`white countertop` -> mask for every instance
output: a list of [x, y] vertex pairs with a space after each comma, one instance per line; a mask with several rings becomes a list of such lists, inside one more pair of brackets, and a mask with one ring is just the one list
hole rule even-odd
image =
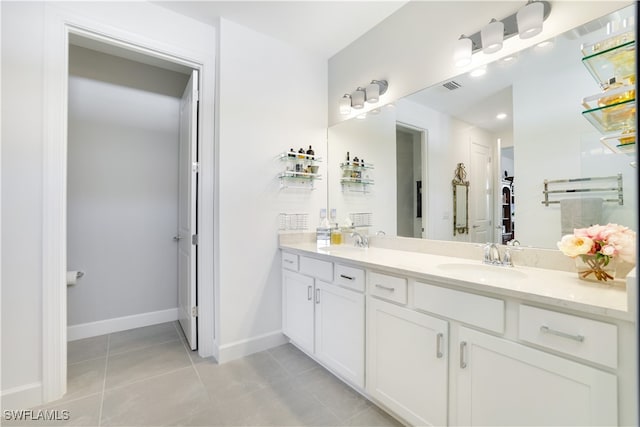
[[[635, 286], [635, 272], [628, 275], [627, 281], [620, 279], [604, 284], [580, 280], [575, 272], [571, 272], [522, 266], [508, 267], [483, 265], [480, 260], [475, 260], [392, 249], [372, 247], [363, 249], [345, 245], [317, 248], [315, 242], [304, 242], [300, 243], [281, 243], [280, 248], [303, 255], [311, 255], [331, 261], [354, 263], [373, 269], [410, 276], [444, 285], [450, 285], [471, 290], [508, 296], [528, 301], [532, 301], [598, 315], [624, 320], [635, 321], [635, 305], [630, 301], [636, 294], [627, 292], [627, 287]], [[478, 273], [474, 272], [475, 266], [479, 268]], [[503, 274], [498, 272], [508, 270]]]

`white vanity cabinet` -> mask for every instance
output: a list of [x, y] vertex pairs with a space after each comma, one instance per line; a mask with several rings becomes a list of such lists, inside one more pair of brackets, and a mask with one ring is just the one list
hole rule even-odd
[[292, 271], [283, 270], [283, 284], [282, 288], [283, 298], [283, 308], [282, 321], [283, 333], [304, 350], [313, 354], [314, 347], [314, 279]]
[[448, 329], [448, 322], [370, 296], [367, 301], [368, 307], [367, 328], [367, 391], [370, 395], [389, 409], [413, 425], [447, 425], [448, 367], [448, 353], [447, 349]]
[[[364, 270], [303, 256], [283, 252], [283, 312], [282, 316], [283, 332], [293, 343], [354, 386], [364, 389], [365, 328], [364, 275]], [[334, 280], [334, 270], [337, 277]]]
[[529, 425], [544, 426], [577, 425], [583, 426], [602, 425], [617, 426], [617, 379], [615, 375], [517, 343], [460, 326], [458, 333], [458, 358], [455, 371], [456, 382], [456, 425], [480, 425], [503, 426]]

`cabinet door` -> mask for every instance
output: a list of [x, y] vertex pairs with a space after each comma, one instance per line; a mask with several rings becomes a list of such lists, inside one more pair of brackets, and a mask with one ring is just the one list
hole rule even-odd
[[364, 295], [360, 293], [316, 280], [315, 307], [316, 333], [315, 338], [315, 354], [317, 358], [340, 375], [346, 380], [359, 387], [364, 387], [364, 335], [365, 331], [364, 322]]
[[614, 375], [553, 355], [476, 331], [461, 327], [459, 335], [459, 366], [457, 370], [457, 425], [486, 425], [499, 426], [534, 425], [538, 426], [561, 425], [617, 425], [617, 381]]
[[282, 313], [283, 333], [291, 339], [296, 344], [309, 353], [313, 353], [314, 347], [314, 313], [313, 290], [314, 282], [312, 278], [287, 270], [283, 270], [283, 286], [282, 290], [283, 300], [283, 309]]
[[447, 351], [448, 323], [439, 319], [369, 297], [367, 301], [368, 324], [367, 341], [367, 391], [380, 402], [413, 425], [447, 425], [447, 403], [448, 389], [447, 385], [448, 357]]

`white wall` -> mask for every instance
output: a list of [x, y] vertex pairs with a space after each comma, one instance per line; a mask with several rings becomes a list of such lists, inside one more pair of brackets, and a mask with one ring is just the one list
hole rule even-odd
[[[341, 226], [349, 213], [372, 213], [372, 229], [363, 231], [374, 233], [380, 229], [390, 236], [395, 236], [397, 231], [396, 192], [396, 135], [395, 110], [385, 107], [376, 115], [369, 114], [365, 119], [355, 119], [330, 127], [328, 135], [329, 142], [328, 175], [329, 207], [337, 209], [337, 218]], [[352, 161], [356, 156], [367, 164], [373, 165], [373, 169], [365, 172], [375, 184], [366, 186], [367, 193], [362, 192], [362, 185], [348, 185], [342, 188], [340, 181], [342, 174], [339, 164], [345, 162], [348, 151]]]
[[[45, 150], [44, 141], [50, 137], [43, 132], [45, 99], [44, 72], [46, 51], [45, 26], [53, 23], [54, 16], [46, 15], [45, 11], [63, 10], [67, 13], [95, 23], [97, 27], [113, 29], [126, 40], [153, 40], [168, 51], [180, 49], [186, 58], [206, 58], [202, 108], [209, 112], [213, 112], [213, 58], [215, 43], [215, 33], [212, 27], [145, 2], [71, 2], [62, 4], [37, 2], [1, 2], [2, 12], [2, 168], [2, 313], [2, 383], [3, 403], [26, 407], [40, 403], [43, 373], [42, 366], [43, 319], [42, 315], [43, 265], [47, 260], [43, 259], [44, 184], [43, 163]], [[214, 173], [208, 157], [213, 151], [213, 136], [211, 127], [205, 122], [202, 135], [206, 145], [207, 173]], [[212, 178], [208, 175], [203, 181], [206, 188], [204, 204], [213, 206]], [[213, 226], [207, 222], [203, 228], [211, 235]]]
[[169, 309], [177, 308], [177, 243], [171, 238], [176, 235], [178, 192], [178, 154], [180, 97], [188, 79], [186, 75], [77, 47], [70, 46], [69, 81], [67, 232], [68, 269], [85, 271], [77, 286], [68, 287], [68, 304], [67, 317], [69, 326]]
[[553, 1], [552, 12], [544, 24], [544, 31], [538, 36], [525, 40], [514, 37], [505, 41], [503, 50], [493, 55], [475, 54], [472, 64], [465, 68], [454, 68], [452, 57], [455, 43], [461, 34], [471, 34], [479, 30], [493, 18], [501, 19], [516, 12], [524, 3], [517, 1], [496, 1], [492, 2], [478, 1], [428, 1], [424, 2], [410, 2], [329, 60], [329, 79], [328, 104], [329, 124], [346, 119], [338, 112], [338, 101], [344, 94], [352, 91], [373, 79], [386, 79], [389, 83], [388, 92], [380, 98], [382, 103], [391, 102], [486, 63], [505, 56], [620, 8], [632, 2], [602, 1], [577, 2], [571, 1]]
[[39, 106], [43, 104], [42, 81], [43, 31], [44, 13], [42, 4], [1, 2], [2, 20], [1, 26], [2, 36], [2, 166], [2, 319], [2, 392], [19, 387], [36, 389], [37, 394], [41, 377], [41, 353], [42, 315], [41, 310], [42, 240], [41, 228], [42, 220], [42, 132], [43, 118]]
[[[276, 156], [292, 148], [313, 146], [316, 156], [326, 159], [326, 62], [286, 45], [279, 41], [222, 18], [220, 22], [219, 73], [220, 207], [220, 293], [218, 302], [220, 311], [220, 357], [223, 361], [236, 356], [242, 347], [255, 350], [281, 337], [281, 268], [277, 237], [279, 212], [309, 212], [311, 230], [318, 226], [319, 209], [326, 206], [326, 187], [321, 180], [316, 190], [280, 190], [277, 175], [285, 166]], [[320, 163], [319, 173], [326, 177], [327, 163]]]

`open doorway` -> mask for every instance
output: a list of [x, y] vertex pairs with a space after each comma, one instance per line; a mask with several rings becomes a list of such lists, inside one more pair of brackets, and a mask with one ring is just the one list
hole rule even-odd
[[403, 125], [396, 124], [396, 148], [397, 218], [397, 236], [404, 237], [413, 237], [420, 238], [424, 236], [425, 225], [423, 220], [425, 211], [423, 191], [423, 178], [424, 174], [423, 167], [423, 146], [425, 139], [425, 131]]
[[198, 73], [189, 67], [72, 34], [70, 38], [68, 86], [67, 227], [67, 270], [83, 272], [83, 276], [67, 289], [67, 320], [69, 341], [179, 319], [192, 349], [197, 349], [196, 310], [197, 305], [196, 282], [197, 220], [196, 216], [197, 174], [197, 101]]

